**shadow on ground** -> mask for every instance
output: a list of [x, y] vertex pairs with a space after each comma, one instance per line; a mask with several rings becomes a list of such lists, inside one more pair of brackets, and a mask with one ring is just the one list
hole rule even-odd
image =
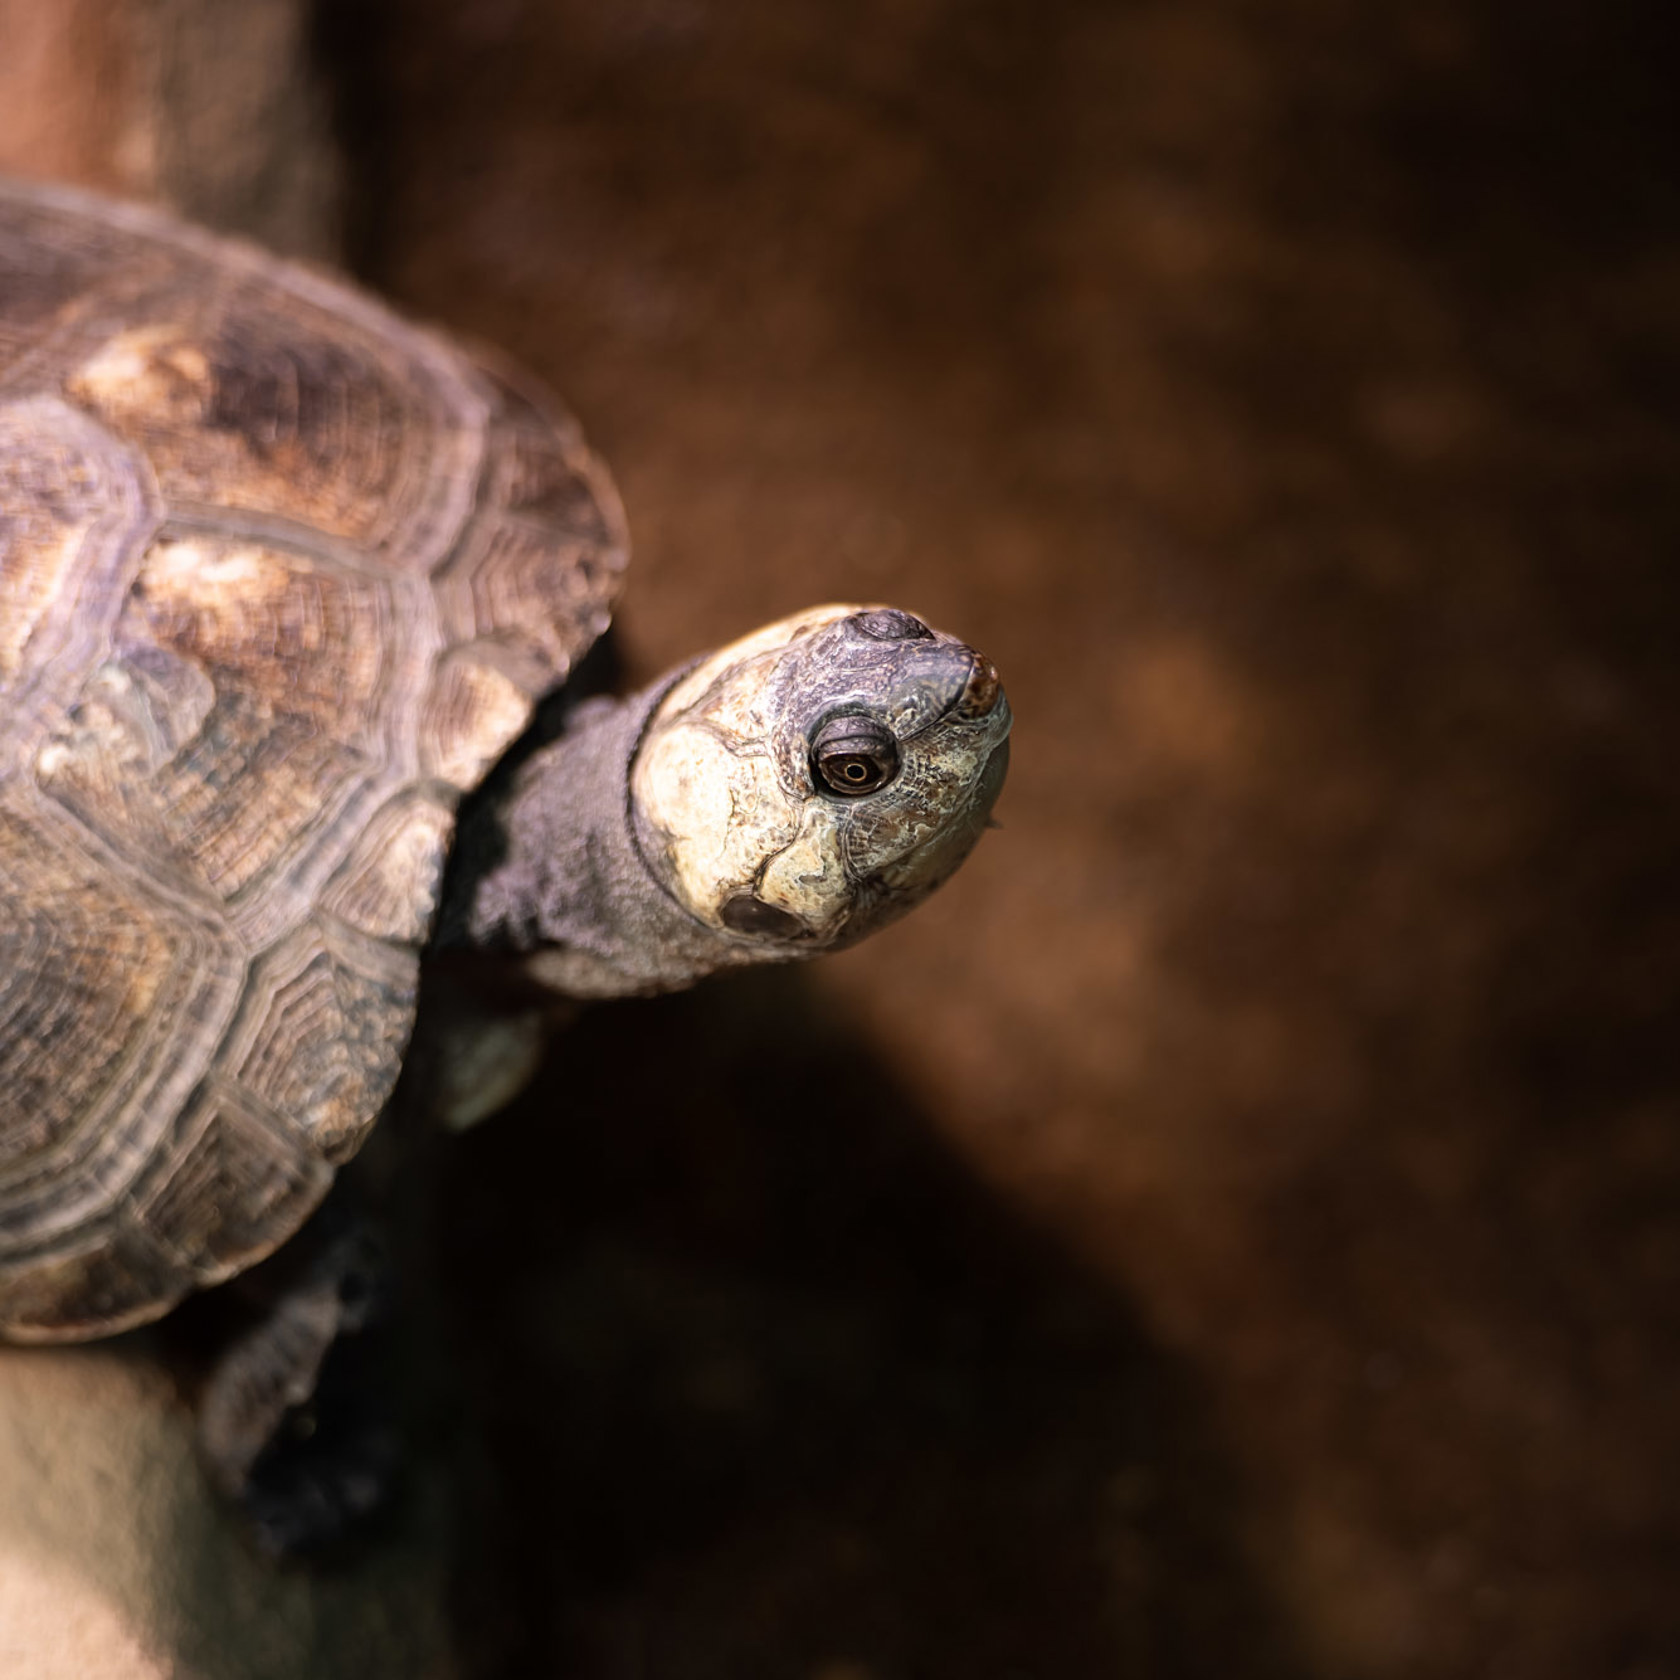
[[1111, 1292], [1091, 1282], [954, 1160], [848, 1016], [796, 974], [744, 978], [683, 998], [597, 1009], [563, 1040], [538, 1087], [512, 1112], [454, 1147], [440, 1220], [439, 1271], [452, 1304], [474, 1437], [484, 1443], [474, 1484], [487, 1548], [469, 1577], [460, 1642], [469, 1674], [736, 1680], [961, 1674], [981, 1679], [1241, 1672], [1255, 1677], [1299, 1674], [1237, 1545], [1246, 1501], [1175, 1361], [1149, 1342]]

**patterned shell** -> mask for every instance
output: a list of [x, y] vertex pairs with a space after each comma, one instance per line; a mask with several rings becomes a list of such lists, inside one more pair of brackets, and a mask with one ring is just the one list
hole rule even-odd
[[622, 515], [610, 482], [564, 414], [341, 284], [149, 213], [65, 191], [0, 184], [0, 1334], [27, 1340], [95, 1336], [160, 1314], [188, 1291], [248, 1267], [294, 1232], [382, 1110], [403, 1057], [455, 808], [604, 625], [626, 554]]

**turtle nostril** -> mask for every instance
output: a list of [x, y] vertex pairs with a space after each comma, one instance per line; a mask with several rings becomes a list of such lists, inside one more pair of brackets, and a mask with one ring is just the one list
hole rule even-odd
[[923, 640], [935, 639], [933, 631], [918, 618], [898, 608], [883, 608], [860, 613], [852, 621], [865, 636], [878, 641]]

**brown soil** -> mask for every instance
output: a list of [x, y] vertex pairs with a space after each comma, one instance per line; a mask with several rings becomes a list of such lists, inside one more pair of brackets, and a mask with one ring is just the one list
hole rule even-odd
[[811, 599], [892, 598], [979, 642], [1002, 667], [1020, 720], [1003, 824], [945, 897], [878, 942], [816, 971], [598, 1015], [515, 1119], [466, 1141], [445, 1249], [471, 1303], [487, 1509], [512, 1499], [467, 1612], [482, 1672], [694, 1680], [1286, 1675], [1645, 1680], [1680, 1674], [1680, 1157], [1671, 1042], [1680, 987], [1674, 553], [1680, 536], [1680, 248], [1671, 56], [1646, 5], [1043, 0], [737, 0], [349, 0], [329, 12], [358, 184], [363, 271], [410, 307], [515, 350], [565, 391], [618, 471], [638, 546], [624, 642], [639, 673]]

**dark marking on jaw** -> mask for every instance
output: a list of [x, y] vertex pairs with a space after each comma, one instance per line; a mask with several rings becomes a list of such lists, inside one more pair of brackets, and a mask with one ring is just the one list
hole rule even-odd
[[724, 925], [737, 933], [792, 939], [807, 937], [809, 930], [802, 919], [747, 892], [739, 892], [723, 903], [720, 914]]

